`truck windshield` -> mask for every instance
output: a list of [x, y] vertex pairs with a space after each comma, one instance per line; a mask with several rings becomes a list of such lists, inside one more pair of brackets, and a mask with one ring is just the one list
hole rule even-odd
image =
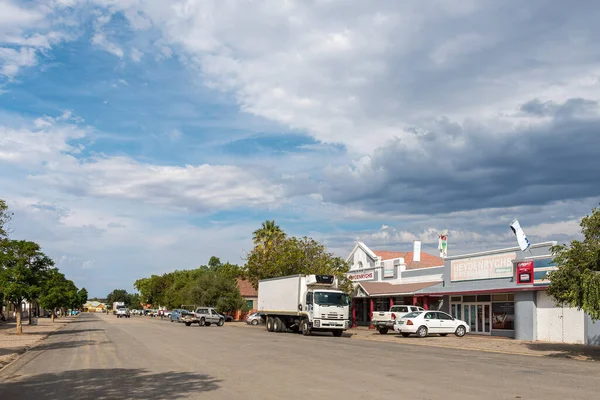
[[319, 305], [330, 305], [343, 306], [348, 305], [348, 295], [344, 293], [334, 292], [314, 292], [314, 302]]

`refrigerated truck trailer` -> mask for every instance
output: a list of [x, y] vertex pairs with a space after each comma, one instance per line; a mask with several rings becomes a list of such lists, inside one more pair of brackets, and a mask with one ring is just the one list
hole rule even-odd
[[267, 279], [259, 281], [258, 294], [258, 312], [262, 314], [269, 332], [299, 332], [307, 336], [314, 332], [331, 332], [335, 337], [340, 337], [349, 326], [349, 313], [348, 294], [338, 288], [338, 280], [332, 275], [293, 275], [283, 277]]

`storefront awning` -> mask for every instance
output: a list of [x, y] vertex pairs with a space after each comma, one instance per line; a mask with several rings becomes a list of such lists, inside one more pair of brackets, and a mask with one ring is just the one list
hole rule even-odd
[[401, 284], [393, 284], [386, 282], [358, 282], [357, 289], [360, 293], [360, 289], [369, 297], [394, 296], [404, 296], [414, 295], [416, 291], [442, 283], [440, 282], [425, 282]]

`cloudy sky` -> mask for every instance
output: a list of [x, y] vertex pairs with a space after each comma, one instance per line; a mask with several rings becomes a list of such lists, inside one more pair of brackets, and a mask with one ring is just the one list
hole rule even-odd
[[375, 249], [410, 250], [414, 239], [422, 239], [425, 251], [435, 253], [437, 233], [449, 230], [449, 254], [517, 245], [508, 224], [517, 217], [531, 241], [566, 241], [579, 235], [578, 220], [600, 203], [600, 28], [600, 9], [595, 2], [509, 1], [295, 1], [31, 0], [0, 0], [0, 195], [15, 213], [12, 236], [38, 241], [66, 274], [98, 297], [119, 286], [130, 290], [137, 277], [205, 264], [212, 254], [238, 264], [251, 245], [251, 233], [266, 219], [274, 219], [291, 235], [309, 235], [325, 242], [334, 253], [346, 256], [357, 239]]

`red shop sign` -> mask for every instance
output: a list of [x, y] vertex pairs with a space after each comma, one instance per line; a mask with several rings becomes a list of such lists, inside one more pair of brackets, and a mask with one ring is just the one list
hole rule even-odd
[[533, 284], [534, 278], [534, 261], [527, 261], [523, 262], [517, 262], [516, 269], [517, 280], [517, 284]]

